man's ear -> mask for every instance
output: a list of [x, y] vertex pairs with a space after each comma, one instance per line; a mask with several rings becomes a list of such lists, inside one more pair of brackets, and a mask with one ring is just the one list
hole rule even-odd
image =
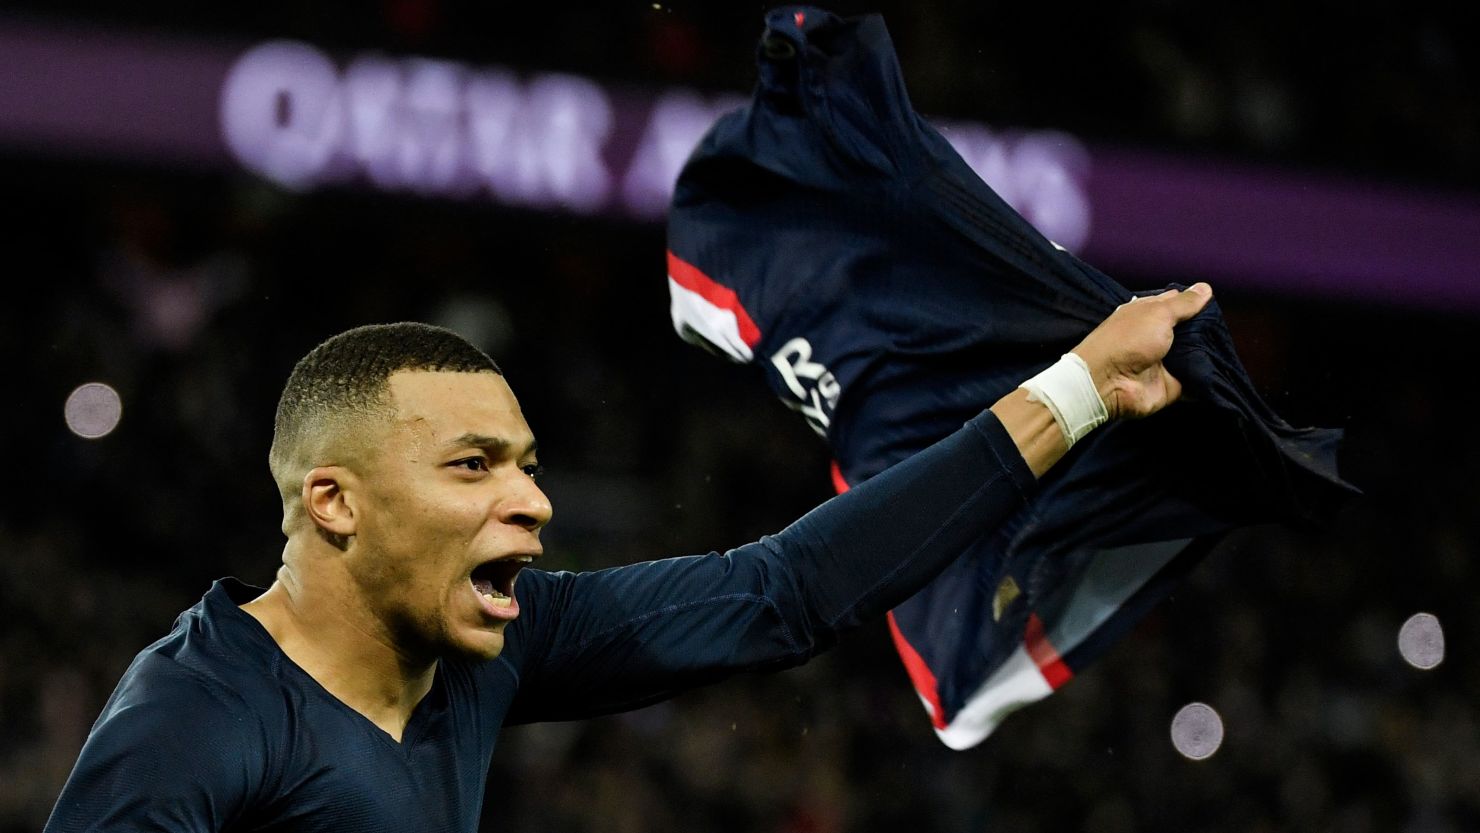
[[341, 550], [346, 550], [351, 537], [356, 534], [357, 518], [351, 494], [356, 481], [353, 474], [345, 467], [336, 465], [312, 468], [304, 477], [301, 498], [305, 513], [322, 537]]

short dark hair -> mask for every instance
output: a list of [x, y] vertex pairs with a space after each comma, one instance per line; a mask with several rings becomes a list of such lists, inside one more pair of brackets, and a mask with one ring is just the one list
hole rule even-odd
[[277, 406], [270, 462], [275, 478], [279, 479], [305, 432], [317, 423], [346, 416], [371, 414], [389, 407], [386, 398], [389, 376], [400, 371], [502, 372], [494, 360], [456, 333], [441, 327], [414, 322], [359, 326], [331, 337], [314, 348], [297, 363], [287, 381]]

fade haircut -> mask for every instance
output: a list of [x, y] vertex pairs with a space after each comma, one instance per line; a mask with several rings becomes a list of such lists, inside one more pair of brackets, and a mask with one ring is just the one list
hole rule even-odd
[[441, 327], [412, 322], [361, 326], [333, 336], [313, 349], [296, 364], [288, 379], [277, 406], [269, 464], [285, 504], [285, 514], [299, 499], [305, 467], [323, 462], [308, 459], [356, 418], [389, 416], [392, 406], [388, 399], [390, 375], [402, 371], [502, 372], [493, 359], [457, 334]]

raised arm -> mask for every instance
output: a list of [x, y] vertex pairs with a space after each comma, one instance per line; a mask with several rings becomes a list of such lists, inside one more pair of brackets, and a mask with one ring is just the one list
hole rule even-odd
[[1037, 476], [1048, 470], [1068, 449], [1064, 420], [1083, 431], [1071, 400], [1045, 401], [1044, 392], [1099, 394], [1101, 418], [1148, 416], [1176, 399], [1181, 387], [1160, 364], [1171, 345], [1173, 325], [1196, 314], [1212, 295], [1205, 284], [1123, 305], [1072, 351], [1088, 369], [1088, 377], [1076, 377], [1071, 366], [1056, 382], [1015, 391], [939, 443], [815, 509], [782, 532], [727, 553], [648, 562], [586, 574], [525, 572], [518, 586], [522, 615], [502, 661], [520, 675], [520, 689], [509, 722], [574, 718], [636, 707], [736, 672], [796, 665], [833, 644], [839, 633], [880, 615], [919, 590], [980, 537], [993, 531], [1023, 506]]

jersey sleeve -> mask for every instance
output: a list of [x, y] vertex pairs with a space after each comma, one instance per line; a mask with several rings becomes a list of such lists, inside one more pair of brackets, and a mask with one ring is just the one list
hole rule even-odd
[[1004, 428], [988, 410], [936, 445], [817, 508], [780, 533], [726, 553], [653, 561], [589, 573], [527, 573], [518, 584], [521, 615], [514, 637], [519, 688], [507, 722], [579, 718], [637, 707], [741, 671], [774, 669], [798, 664], [832, 645], [840, 633], [879, 616], [921, 588], [977, 540], [1023, 506], [1035, 480]]
[[44, 830], [48, 833], [167, 831], [174, 833], [201, 833], [224, 830], [241, 812], [260, 777], [263, 752], [257, 723], [246, 709], [232, 707], [211, 691], [207, 683], [182, 672], [158, 674], [155, 669], [132, 668], [91, 731]]

